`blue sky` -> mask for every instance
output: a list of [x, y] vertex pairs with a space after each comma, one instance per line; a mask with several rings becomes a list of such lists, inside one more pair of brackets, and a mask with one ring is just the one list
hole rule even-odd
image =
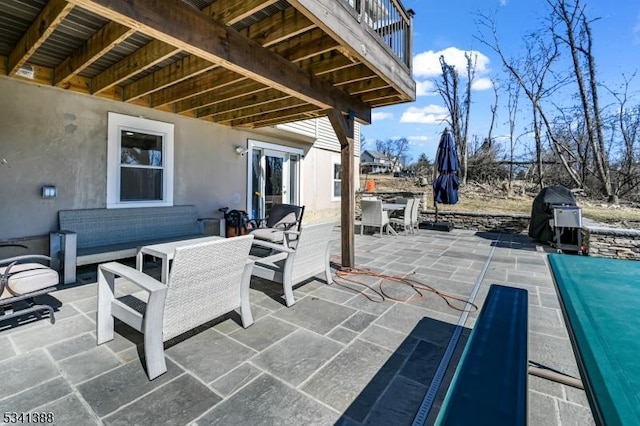
[[[476, 38], [480, 33], [477, 23], [479, 13], [490, 15], [496, 13], [499, 38], [506, 57], [517, 57], [522, 55], [522, 37], [533, 29], [540, 28], [542, 20], [548, 15], [548, 7], [545, 0], [449, 0], [443, 1], [403, 0], [404, 7], [415, 10], [414, 23], [414, 78], [417, 83], [417, 100], [412, 103], [374, 109], [372, 113], [373, 123], [362, 127], [362, 132], [367, 142], [364, 149], [375, 149], [375, 140], [407, 137], [410, 142], [410, 155], [415, 161], [422, 152], [433, 160], [440, 134], [446, 125], [441, 121], [447, 114], [439, 94], [433, 93], [433, 80], [440, 77], [439, 55], [443, 54], [448, 63], [455, 65], [464, 74], [464, 51], [473, 51], [478, 53], [478, 64], [475, 87], [472, 96], [473, 101], [470, 129], [470, 135], [486, 136], [488, 130], [490, 114], [489, 108], [494, 98], [493, 90], [488, 78], [500, 79], [503, 72], [499, 58]], [[581, 0], [590, 19], [600, 18], [591, 23], [594, 42], [594, 54], [596, 61], [599, 81], [614, 89], [619, 87], [623, 81], [622, 74], [629, 76], [640, 69], [640, 0]], [[506, 134], [506, 111], [499, 111], [494, 135]], [[640, 74], [633, 81], [633, 89], [640, 92]], [[506, 93], [501, 100], [506, 104]], [[635, 96], [636, 103], [640, 102], [640, 97]], [[601, 90], [600, 94], [606, 96], [605, 90]]]

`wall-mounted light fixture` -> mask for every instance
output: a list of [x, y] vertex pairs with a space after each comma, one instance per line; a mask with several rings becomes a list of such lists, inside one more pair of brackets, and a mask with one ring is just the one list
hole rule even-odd
[[248, 152], [248, 149], [246, 149], [240, 146], [237, 146], [235, 149], [235, 151], [238, 155], [243, 156]]
[[42, 198], [55, 198], [57, 195], [57, 189], [55, 186], [49, 185], [44, 185], [42, 188]]
[[24, 64], [16, 70], [16, 76], [20, 76], [29, 79], [34, 79], [35, 77], [35, 72], [34, 67], [28, 64]]

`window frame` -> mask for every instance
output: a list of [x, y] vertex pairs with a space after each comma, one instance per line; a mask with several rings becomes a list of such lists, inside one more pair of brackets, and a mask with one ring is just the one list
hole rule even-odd
[[[140, 117], [125, 115], [113, 112], [108, 112], [107, 157], [107, 208], [157, 207], [173, 205], [174, 147], [174, 124]], [[123, 130], [162, 136], [162, 160], [163, 165], [162, 194], [162, 200], [136, 201], [124, 201], [120, 200], [121, 164], [121, 134]]]
[[340, 166], [340, 170], [341, 176], [343, 173], [341, 159], [335, 156], [331, 160], [331, 186], [330, 191], [331, 197], [331, 201], [341, 201], [341, 193], [336, 196], [335, 191], [335, 183], [343, 181], [341, 179], [335, 179], [335, 166], [338, 165]]

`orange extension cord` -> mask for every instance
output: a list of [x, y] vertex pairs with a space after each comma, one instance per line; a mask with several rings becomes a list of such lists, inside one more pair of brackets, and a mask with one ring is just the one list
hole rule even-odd
[[[460, 312], [473, 312], [478, 310], [477, 306], [461, 297], [443, 292], [423, 283], [405, 276], [391, 275], [375, 272], [365, 268], [345, 268], [334, 259], [332, 258], [332, 267], [336, 269], [334, 276], [334, 281], [336, 285], [343, 287], [361, 294], [369, 300], [376, 303], [381, 303], [387, 299], [404, 303], [422, 299], [424, 296], [423, 292], [430, 292], [442, 298], [449, 307]], [[385, 285], [391, 283], [397, 284], [411, 288], [414, 294], [406, 299], [402, 299], [390, 296], [385, 290]], [[381, 278], [379, 290], [372, 287], [354, 278], [358, 276]], [[365, 288], [359, 290], [347, 285], [348, 282]], [[455, 305], [459, 302], [466, 306], [462, 308]], [[367, 292], [373, 292], [376, 296], [370, 296]], [[465, 307], [470, 306], [470, 310]]]

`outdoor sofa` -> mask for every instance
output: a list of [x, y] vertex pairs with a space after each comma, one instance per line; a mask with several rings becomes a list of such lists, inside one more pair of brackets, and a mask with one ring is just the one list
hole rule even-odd
[[52, 267], [62, 272], [64, 284], [75, 283], [77, 266], [99, 263], [136, 256], [139, 247], [146, 245], [200, 237], [204, 235], [203, 221], [199, 219], [194, 205], [178, 205], [180, 206], [134, 208], [61, 210], [58, 214], [59, 220], [59, 231], [50, 232], [50, 254], [52, 261]]

